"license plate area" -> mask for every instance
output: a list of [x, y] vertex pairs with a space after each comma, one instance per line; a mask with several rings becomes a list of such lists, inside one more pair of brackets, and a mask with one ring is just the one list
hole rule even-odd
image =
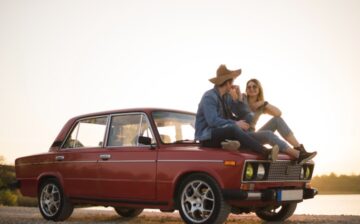
[[281, 202], [284, 201], [296, 201], [303, 200], [303, 190], [301, 189], [299, 190], [278, 190], [277, 193], [277, 201]]

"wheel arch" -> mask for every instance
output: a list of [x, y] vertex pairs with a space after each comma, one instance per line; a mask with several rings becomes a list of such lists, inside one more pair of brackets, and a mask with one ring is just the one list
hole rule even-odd
[[178, 197], [179, 192], [182, 181], [183, 181], [189, 176], [195, 174], [200, 174], [205, 175], [213, 179], [218, 185], [222, 190], [223, 186], [223, 185], [221, 181], [219, 181], [220, 179], [220, 177], [216, 174], [202, 170], [197, 170], [199, 171], [188, 171], [183, 173], [177, 177], [174, 183], [173, 192], [172, 198], [174, 203], [175, 207], [177, 207], [177, 205], [176, 201]]
[[63, 179], [62, 178], [61, 174], [60, 174], [56, 172], [51, 172], [47, 173], [44, 173], [40, 175], [37, 179], [37, 192], [39, 192], [41, 185], [45, 180], [52, 179], [56, 179], [58, 181], [62, 188], [64, 192], [65, 195], [66, 193], [66, 189], [64, 189]]

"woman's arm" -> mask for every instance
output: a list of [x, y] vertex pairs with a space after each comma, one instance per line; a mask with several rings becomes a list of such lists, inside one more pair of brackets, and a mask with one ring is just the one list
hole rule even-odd
[[280, 117], [282, 113], [280, 109], [275, 106], [268, 103], [267, 102], [266, 100], [264, 104], [265, 105], [264, 108], [264, 113], [271, 115], [275, 117]]

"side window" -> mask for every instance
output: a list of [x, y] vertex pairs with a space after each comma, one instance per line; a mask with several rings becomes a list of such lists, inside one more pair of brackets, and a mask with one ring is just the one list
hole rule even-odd
[[166, 144], [174, 143], [179, 142], [194, 142], [194, 134], [195, 130], [194, 126], [195, 120], [195, 116], [191, 114], [186, 114], [174, 112], [159, 111], [157, 112], [153, 112], [153, 117], [160, 136], [162, 142]]
[[99, 117], [95, 118], [92, 118], [80, 120], [72, 131], [65, 143], [63, 148], [72, 148], [95, 147], [101, 147], [102, 145], [106, 129], [107, 117]]
[[150, 138], [152, 143], [156, 143], [152, 133], [151, 128], [145, 115], [141, 114], [128, 114], [126, 115], [117, 115], [112, 117], [110, 125], [109, 135], [108, 139], [107, 146], [112, 147], [122, 147], [137, 146], [141, 145], [138, 142], [139, 136], [142, 136]]

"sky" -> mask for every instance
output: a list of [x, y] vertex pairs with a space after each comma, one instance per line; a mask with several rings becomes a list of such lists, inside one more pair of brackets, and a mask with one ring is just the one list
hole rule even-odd
[[[360, 133], [360, 74], [360, 0], [306, 0], [302, 1], [288, 0], [279, 1], [203, 0], [124, 0], [120, 1], [68, 0], [55, 1], [49, 0], [0, 0], [0, 136], [0, 152], [8, 164], [13, 164], [15, 159], [22, 156], [46, 152], [66, 121], [72, 117], [87, 113], [107, 110], [138, 107], [153, 107], [170, 108], [196, 112], [202, 94], [213, 86], [208, 80], [216, 75], [216, 70], [220, 64], [226, 64], [229, 69], [242, 69], [242, 74], [235, 81], [243, 91], [247, 80], [257, 77], [263, 84], [266, 100], [282, 110], [283, 116], [299, 140], [310, 151], [317, 151], [315, 176], [334, 172], [340, 174], [360, 174], [360, 145], [359, 141]], [[271, 117], [263, 116], [259, 124], [266, 122]]]

